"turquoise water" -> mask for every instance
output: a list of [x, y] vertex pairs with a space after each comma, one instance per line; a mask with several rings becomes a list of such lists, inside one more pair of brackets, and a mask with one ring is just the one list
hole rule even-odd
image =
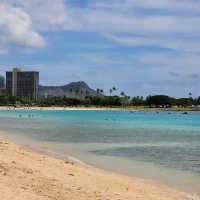
[[[0, 130], [6, 132], [9, 137], [13, 137], [20, 136], [20, 138], [26, 138], [33, 142], [37, 141], [39, 145], [54, 151], [64, 154], [69, 153], [88, 163], [103, 167], [110, 165], [116, 161], [117, 165], [109, 168], [114, 169], [120, 168], [123, 173], [134, 171], [137, 175], [137, 163], [143, 163], [146, 167], [151, 166], [157, 167], [156, 169], [170, 169], [181, 173], [184, 180], [184, 174], [188, 173], [198, 178], [195, 184], [200, 184], [200, 113], [190, 113], [187, 115], [177, 112], [171, 113], [137, 112], [133, 113], [122, 111], [15, 111], [11, 110], [9, 111], [0, 111]], [[130, 163], [135, 164], [131, 169]], [[129, 164], [129, 167], [124, 166]], [[168, 173], [166, 177], [171, 174]]]

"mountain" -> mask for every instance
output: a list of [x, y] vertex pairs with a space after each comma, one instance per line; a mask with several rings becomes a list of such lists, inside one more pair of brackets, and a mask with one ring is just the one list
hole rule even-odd
[[87, 96], [96, 96], [98, 95], [96, 91], [92, 89], [84, 82], [82, 81], [78, 81], [80, 82], [73, 82], [66, 85], [60, 86], [39, 86], [39, 97], [43, 98], [46, 97], [59, 97], [76, 98], [83, 99]]

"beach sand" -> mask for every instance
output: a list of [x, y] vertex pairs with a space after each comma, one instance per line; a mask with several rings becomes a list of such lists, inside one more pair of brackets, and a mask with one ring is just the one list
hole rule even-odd
[[136, 111], [155, 112], [175, 112], [179, 111], [182, 112], [186, 111], [191, 112], [200, 112], [200, 108], [189, 108], [191, 107], [185, 108], [178, 108], [174, 107], [170, 108], [155, 108], [141, 107], [135, 106], [137, 107], [132, 106], [124, 107], [123, 106], [119, 107], [93, 106], [48, 106], [44, 107], [38, 106], [0, 106], [0, 110], [38, 110], [61, 111], [59, 110], [68, 111], [78, 110], [83, 111], [134, 111], [132, 112]]
[[166, 187], [156, 182], [135, 178], [131, 178], [109, 172], [79, 163], [74, 163], [71, 161], [65, 161], [35, 152], [23, 146], [18, 145], [10, 141], [0, 139], [0, 199], [3, 200], [189, 200], [199, 200], [199, 197], [193, 197], [187, 194]]
[[51, 111], [56, 110], [58, 111], [63, 110], [69, 111], [78, 110], [86, 111], [88, 110], [95, 111], [114, 110], [112, 111], [122, 110], [126, 110], [125, 108], [119, 107], [101, 107], [89, 106], [91, 107], [83, 106], [48, 106], [44, 107], [36, 106], [16, 106], [18, 107], [10, 106], [0, 106], [0, 110], [47, 110]]

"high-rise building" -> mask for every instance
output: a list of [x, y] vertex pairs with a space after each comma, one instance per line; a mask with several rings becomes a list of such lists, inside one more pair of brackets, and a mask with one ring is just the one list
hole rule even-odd
[[4, 76], [1, 76], [0, 74], [0, 89], [6, 88], [5, 87], [5, 80]]
[[6, 72], [6, 85], [7, 95], [11, 96], [15, 96], [20, 98], [33, 99], [37, 99], [38, 95], [39, 76], [39, 72], [33, 71], [22, 71], [18, 68], [14, 68], [13, 71], [10, 71]]

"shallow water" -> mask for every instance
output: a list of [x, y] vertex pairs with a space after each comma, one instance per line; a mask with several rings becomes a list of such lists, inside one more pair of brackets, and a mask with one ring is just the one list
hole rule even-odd
[[122, 111], [15, 111], [12, 110], [8, 111], [0, 111], [0, 130], [6, 132], [7, 136], [15, 139], [20, 138], [21, 143], [28, 143], [52, 151], [65, 155], [70, 154], [90, 164], [126, 174], [153, 179], [160, 180], [166, 184], [180, 186], [181, 189], [191, 189], [195, 192], [200, 193], [200, 113], [190, 113], [186, 115], [176, 112], [170, 114], [166, 113], [142, 112], [131, 113]]

